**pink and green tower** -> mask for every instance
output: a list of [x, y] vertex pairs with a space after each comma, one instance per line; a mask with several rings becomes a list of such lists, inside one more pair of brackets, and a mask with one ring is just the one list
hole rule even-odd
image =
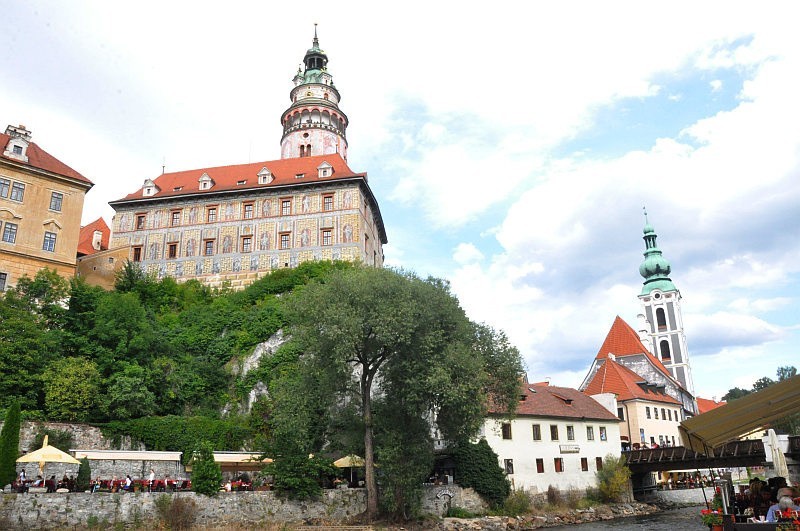
[[644, 239], [645, 243], [644, 260], [638, 269], [644, 280], [643, 287], [639, 297], [643, 312], [640, 321], [640, 333], [653, 354], [660, 360], [673, 376], [690, 394], [695, 395], [681, 309], [681, 294], [670, 279], [671, 267], [656, 244], [657, 235], [653, 227], [647, 220], [647, 212], [645, 211]]

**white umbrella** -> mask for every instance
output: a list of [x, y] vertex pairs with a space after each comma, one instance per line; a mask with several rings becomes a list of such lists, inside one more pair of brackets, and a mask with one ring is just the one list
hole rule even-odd
[[768, 429], [768, 441], [771, 448], [773, 465], [776, 476], [783, 477], [788, 481], [789, 473], [787, 463], [779, 442], [777, 435], [774, 429]]

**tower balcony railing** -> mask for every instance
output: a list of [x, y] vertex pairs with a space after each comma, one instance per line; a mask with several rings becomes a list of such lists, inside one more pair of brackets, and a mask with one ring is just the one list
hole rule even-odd
[[306, 122], [304, 123], [295, 124], [284, 128], [284, 136], [295, 131], [307, 129], [321, 129], [333, 132], [342, 136], [342, 137], [347, 138], [344, 130], [336, 126], [319, 122]]

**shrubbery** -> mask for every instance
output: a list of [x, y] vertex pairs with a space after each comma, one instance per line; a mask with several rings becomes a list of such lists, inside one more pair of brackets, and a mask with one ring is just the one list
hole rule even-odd
[[485, 439], [481, 439], [478, 443], [474, 444], [466, 442], [459, 445], [454, 456], [457, 470], [456, 482], [463, 487], [471, 487], [494, 508], [501, 507], [508, 496], [511, 489], [504, 472], [498, 465], [498, 456], [491, 448]]
[[219, 491], [222, 480], [222, 476], [220, 466], [215, 462], [213, 454], [213, 447], [208, 441], [203, 441], [198, 445], [196, 450], [193, 452], [191, 461], [192, 469], [192, 491], [209, 496], [215, 496]]
[[185, 497], [174, 497], [167, 495], [160, 495], [155, 501], [156, 509], [161, 520], [170, 530], [176, 530], [191, 529], [196, 519], [197, 513], [195, 501]]
[[0, 433], [0, 487], [11, 483], [16, 478], [16, 458], [18, 457], [20, 422], [20, 407], [19, 402], [14, 401], [6, 412], [5, 419], [2, 430]]
[[91, 469], [90, 464], [88, 458], [84, 457], [80, 461], [79, 469], [76, 480], [76, 490], [79, 492], [83, 492], [89, 490], [91, 479]]
[[603, 461], [603, 468], [597, 471], [598, 487], [602, 501], [607, 502], [614, 502], [625, 501], [629, 487], [630, 470], [623, 463], [621, 457], [608, 454]]

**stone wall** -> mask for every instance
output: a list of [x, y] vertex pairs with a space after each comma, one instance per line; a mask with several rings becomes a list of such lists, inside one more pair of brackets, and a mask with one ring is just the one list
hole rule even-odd
[[[25, 421], [21, 423], [20, 436], [20, 453], [27, 453], [34, 450], [34, 440], [38, 432], [44, 428], [55, 431], [68, 431], [73, 435], [72, 448], [104, 450], [112, 449], [131, 450], [145, 450], [142, 446], [133, 445], [129, 438], [123, 438], [116, 447], [112, 440], [104, 437], [100, 429], [96, 427], [84, 424], [76, 424], [52, 422]], [[0, 422], [0, 429], [4, 423]], [[70, 449], [61, 449], [65, 451]]]
[[[706, 500], [711, 500], [714, 494], [714, 487], [707, 487], [704, 489], [700, 488], [688, 489], [662, 490], [658, 490], [652, 491], [642, 498], [646, 503], [668, 504], [693, 504], [704, 505]], [[705, 490], [705, 499], [704, 497], [703, 490]]]

